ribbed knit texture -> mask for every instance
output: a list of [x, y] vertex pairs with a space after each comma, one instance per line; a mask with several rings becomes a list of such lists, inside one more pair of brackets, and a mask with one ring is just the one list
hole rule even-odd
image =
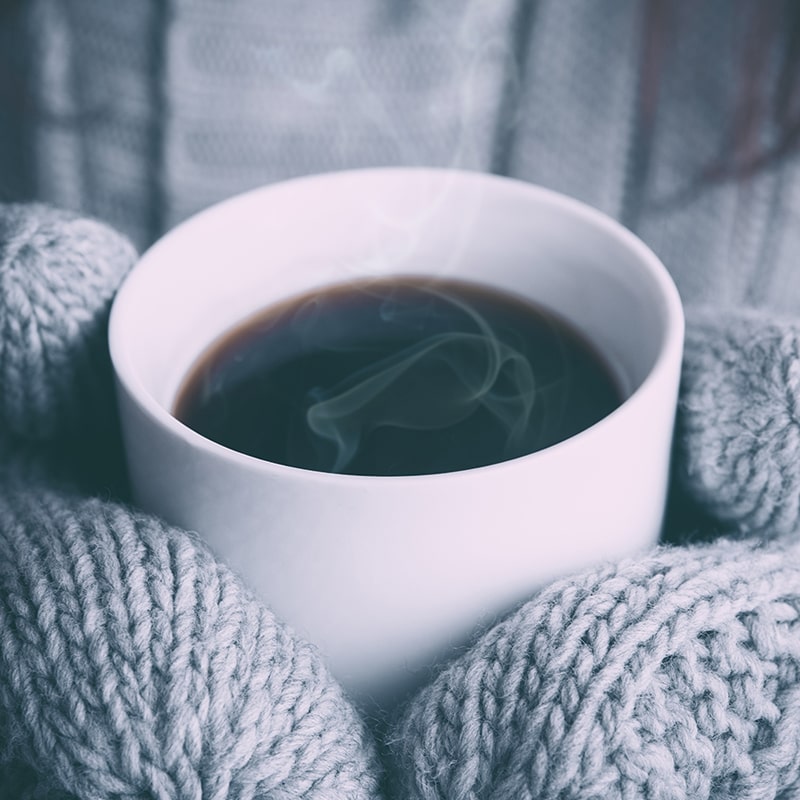
[[155, 800], [244, 800], [266, 798], [318, 800], [376, 798], [376, 763], [362, 724], [330, 676], [318, 651], [278, 621], [193, 537], [113, 504], [69, 499], [40, 489], [0, 492], [0, 762], [4, 770], [0, 796], [12, 799], [49, 786], [43, 797], [60, 797], [63, 791], [79, 798], [151, 798]]
[[77, 428], [84, 421], [107, 415], [113, 404], [106, 339], [106, 322], [113, 293], [137, 256], [131, 244], [105, 224], [64, 211], [40, 205], [0, 205], [0, 403], [0, 416], [11, 433], [35, 439], [47, 439]]
[[360, 720], [326, 670], [321, 655], [274, 618], [194, 537], [117, 505], [56, 492], [46, 487], [74, 483], [90, 457], [104, 495], [110, 461], [97, 438], [110, 437], [110, 450], [120, 445], [110, 427], [96, 428], [99, 414], [113, 421], [113, 390], [105, 342], [105, 326], [110, 298], [136, 255], [128, 242], [106, 225], [39, 205], [0, 205], [0, 668], [0, 798], [45, 798], [78, 797], [247, 800], [251, 798], [375, 798], [378, 772], [372, 747]]
[[765, 539], [800, 533], [800, 319], [776, 318], [762, 314], [700, 309], [692, 311], [687, 328], [679, 421], [678, 476], [684, 489], [729, 531]]
[[521, 800], [631, 798], [739, 800], [800, 797], [800, 434], [797, 410], [800, 394], [800, 323], [759, 313], [689, 309], [676, 445], [676, 474], [681, 487], [717, 528], [746, 541], [721, 540], [712, 545], [664, 549], [650, 557], [603, 568], [555, 584], [493, 629], [414, 700], [391, 736], [398, 781], [409, 798], [469, 800], [486, 797], [513, 797]]
[[513, 798], [517, 800], [761, 800], [800, 797], [800, 546], [721, 542], [704, 548], [664, 550], [648, 557], [597, 570], [553, 585], [492, 630], [416, 698], [392, 738], [404, 797], [416, 800], [475, 800], [479, 798]]

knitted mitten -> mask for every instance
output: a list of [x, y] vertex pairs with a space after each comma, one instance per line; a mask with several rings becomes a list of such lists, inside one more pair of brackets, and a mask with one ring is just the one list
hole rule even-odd
[[45, 440], [71, 432], [83, 433], [83, 425], [97, 425], [98, 416], [105, 422], [114, 406], [105, 336], [110, 299], [137, 255], [129, 242], [101, 222], [40, 205], [0, 204], [0, 418], [6, 431], [32, 439]]
[[763, 539], [796, 533], [800, 524], [800, 319], [774, 319], [755, 312], [716, 312], [712, 309], [696, 309], [688, 315], [680, 411], [678, 419], [678, 451], [676, 475], [682, 489], [718, 521], [725, 530], [739, 536], [756, 534]]
[[710, 545], [664, 549], [650, 556], [590, 572], [553, 585], [485, 635], [466, 655], [452, 664], [415, 699], [391, 737], [404, 797], [431, 800], [479, 798], [618, 800], [629, 798], [746, 800], [800, 797], [800, 546], [722, 541]]
[[102, 488], [118, 495], [125, 494], [124, 471], [106, 330], [112, 296], [137, 255], [129, 242], [101, 222], [36, 204], [0, 204], [0, 477], [12, 451], [34, 471], [38, 460], [53, 477], [84, 488]]
[[774, 320], [755, 314], [720, 314], [707, 310], [689, 312], [676, 448], [676, 486], [729, 538], [701, 546], [662, 548], [649, 556], [591, 571], [549, 587], [485, 635], [411, 702], [391, 735], [398, 779], [406, 797], [455, 800], [484, 797], [574, 800], [631, 798], [739, 800], [800, 797], [800, 432], [797, 405], [800, 398], [800, 323]]
[[[293, 636], [193, 537], [121, 506], [50, 488], [76, 478], [109, 494], [107, 457], [120, 449], [104, 393], [110, 385], [104, 323], [111, 294], [132, 253], [106, 229], [71, 239], [70, 225], [92, 225], [39, 207], [0, 207], [6, 228], [0, 243], [0, 371], [3, 396], [0, 414], [0, 797], [371, 797], [377, 793], [373, 750], [360, 722], [328, 675], [316, 650]], [[750, 539], [667, 549], [554, 584], [488, 633], [411, 702], [389, 738], [403, 791], [409, 798], [684, 798], [773, 798], [798, 794], [799, 566], [795, 540], [799, 473], [793, 462], [795, 337], [790, 323], [708, 314], [690, 318], [676, 452], [677, 485], [723, 532]], [[92, 323], [57, 325], [73, 314]]]
[[215, 798], [375, 798], [375, 763], [360, 720], [328, 673], [319, 652], [278, 621], [194, 537], [121, 506], [97, 500], [76, 500], [41, 489], [7, 489], [0, 493], [0, 734], [6, 785], [0, 796], [17, 798], [21, 786], [47, 786], [81, 797]]
[[328, 672], [319, 652], [278, 621], [198, 539], [117, 503], [82, 497], [73, 489], [91, 484], [105, 497], [110, 493], [105, 456], [120, 445], [114, 425], [111, 373], [105, 342], [105, 324], [112, 294], [134, 257], [132, 247], [104, 225], [40, 206], [0, 206], [0, 642], [0, 798], [227, 798], [376, 798], [378, 791], [374, 750], [363, 725]]

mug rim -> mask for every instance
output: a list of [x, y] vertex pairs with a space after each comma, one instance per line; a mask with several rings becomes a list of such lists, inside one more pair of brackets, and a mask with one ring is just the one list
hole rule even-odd
[[[581, 446], [585, 440], [616, 421], [621, 414], [626, 414], [669, 367], [676, 350], [682, 351], [685, 325], [683, 307], [674, 280], [656, 254], [638, 236], [612, 217], [580, 200], [537, 184], [491, 173], [442, 167], [378, 167], [342, 170], [301, 176], [260, 186], [221, 200], [194, 214], [170, 229], [143, 252], [121, 284], [113, 300], [108, 324], [108, 345], [116, 380], [143, 413], [173, 436], [216, 457], [264, 474], [295, 475], [301, 479], [351, 484], [382, 482], [408, 482], [456, 479], [461, 476], [513, 468], [523, 462], [540, 461], [558, 451]], [[259, 202], [262, 197], [280, 192], [287, 187], [340, 180], [345, 177], [394, 177], [405, 174], [430, 175], [484, 183], [523, 194], [533, 195], [564, 212], [605, 231], [633, 253], [655, 282], [665, 307], [665, 323], [658, 352], [644, 378], [610, 413], [588, 427], [545, 448], [513, 458], [467, 469], [429, 473], [394, 475], [366, 475], [329, 472], [283, 464], [242, 453], [203, 436], [176, 418], [171, 411], [156, 399], [141, 379], [126, 350], [126, 320], [135, 313], [129, 300], [130, 286], [141, 274], [140, 267], [160, 258], [160, 252], [204, 224], [208, 218]]]

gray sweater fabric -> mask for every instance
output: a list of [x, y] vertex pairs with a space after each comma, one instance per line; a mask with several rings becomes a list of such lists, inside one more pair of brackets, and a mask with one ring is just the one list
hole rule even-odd
[[[666, 3], [666, 41], [643, 35], [649, 4], [626, 0], [488, 0], [300, 2], [173, 0], [112, 4], [96, 0], [26, 0], [0, 19], [0, 200], [0, 239], [0, 797], [48, 800], [259, 798], [410, 798], [414, 800], [661, 798], [766, 799], [800, 797], [800, 283], [799, 158], [793, 154], [745, 180], [707, 178], [729, 138], [750, 4], [744, 0]], [[447, 166], [504, 173], [570, 194], [618, 218], [654, 248], [675, 278], [687, 308], [687, 339], [675, 448], [675, 473], [665, 542], [646, 556], [589, 570], [545, 588], [447, 665], [390, 720], [372, 730], [332, 679], [321, 655], [271, 614], [197, 539], [127, 505], [104, 331], [111, 299], [139, 249], [196, 210], [243, 189], [297, 175], [350, 167], [403, 164]], [[641, 63], [647, 47], [661, 47], [657, 102]]]
[[[144, 0], [120, 5], [91, 0], [25, 0], [0, 23], [0, 189], [6, 200], [38, 199], [104, 219], [129, 236], [140, 249], [188, 215], [236, 192], [297, 175], [364, 166], [430, 165], [498, 172], [564, 192], [607, 212], [638, 232], [670, 268], [685, 302], [737, 307], [747, 305], [791, 312], [800, 305], [800, 280], [795, 265], [800, 246], [800, 160], [796, 155], [763, 169], [751, 181], [703, 180], [730, 146], [741, 88], [747, 81], [746, 43], [756, 7], [750, 0], [674, 0], [654, 22], [646, 10], [660, 4], [635, 0], [443, 0], [405, 3], [394, 0], [344, 0], [332, 6], [311, 0], [287, 4], [269, 0], [237, 0], [233, 9], [214, 0]], [[775, 134], [768, 117], [756, 138], [767, 147]], [[642, 72], [646, 50], [659, 73], [656, 80]], [[773, 93], [775, 77], [765, 68], [766, 95]], [[649, 26], [663, 32], [663, 41], [644, 32]]]

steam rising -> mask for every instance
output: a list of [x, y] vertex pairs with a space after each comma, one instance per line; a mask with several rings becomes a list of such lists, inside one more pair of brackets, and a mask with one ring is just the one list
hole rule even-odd
[[447, 473], [495, 464], [547, 448], [587, 429], [617, 408], [623, 399], [612, 372], [586, 339], [566, 321], [521, 297], [468, 281], [401, 275], [339, 284], [309, 292], [266, 309], [223, 336], [197, 361], [176, 402], [175, 417], [203, 436], [226, 447], [267, 461], [315, 471], [379, 476]]
[[[371, 431], [382, 426], [419, 430], [436, 430], [454, 425], [483, 408], [499, 421], [507, 432], [505, 447], [507, 458], [522, 452], [538, 387], [531, 365], [525, 356], [497, 337], [485, 319], [468, 304], [430, 288], [432, 294], [464, 311], [476, 330], [433, 333], [399, 351], [375, 361], [329, 389], [314, 389], [315, 400], [306, 413], [307, 424], [313, 433], [335, 445], [336, 454], [332, 472], [345, 470], [357, 453], [361, 441]], [[400, 314], [420, 314], [387, 301], [382, 308], [382, 316], [388, 320]]]

